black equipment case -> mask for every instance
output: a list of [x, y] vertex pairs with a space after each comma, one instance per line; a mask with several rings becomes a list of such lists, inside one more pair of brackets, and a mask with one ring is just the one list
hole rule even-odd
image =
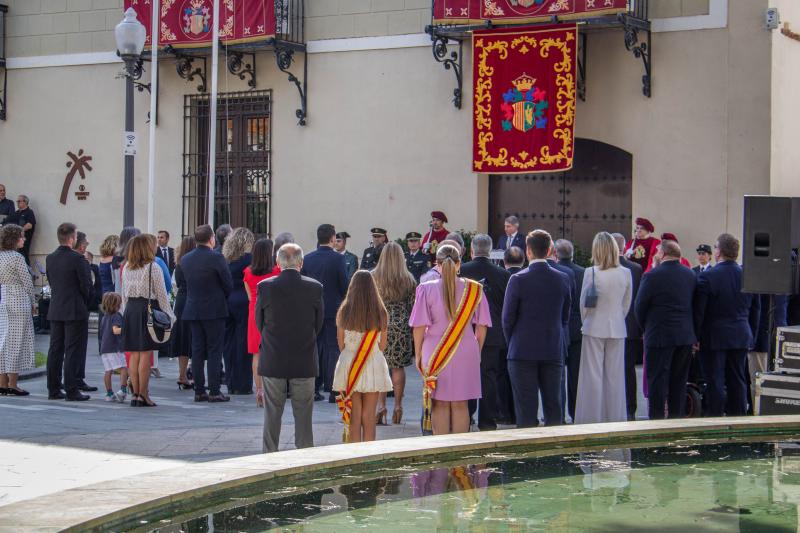
[[790, 326], [788, 327], [778, 327], [776, 335], [777, 343], [776, 348], [775, 371], [796, 374], [800, 374], [800, 326]]
[[761, 373], [756, 376], [755, 397], [754, 414], [759, 415], [787, 415], [800, 414], [800, 375], [776, 373]]

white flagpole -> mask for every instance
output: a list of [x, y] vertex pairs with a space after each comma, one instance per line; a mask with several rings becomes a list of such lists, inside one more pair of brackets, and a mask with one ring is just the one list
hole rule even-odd
[[213, 228], [215, 223], [214, 219], [216, 158], [217, 120], [218, 69], [219, 41], [219, 13], [220, 11], [219, 0], [214, 0], [213, 5], [213, 31], [212, 54], [211, 90], [210, 99], [210, 132], [209, 136], [208, 193], [208, 223]]
[[154, 0], [153, 3], [151, 31], [151, 76], [150, 99], [150, 110], [148, 178], [147, 228], [149, 234], [154, 234], [155, 230], [154, 224], [155, 194], [155, 167], [156, 145], [156, 129], [158, 82], [158, 40], [159, 0]]

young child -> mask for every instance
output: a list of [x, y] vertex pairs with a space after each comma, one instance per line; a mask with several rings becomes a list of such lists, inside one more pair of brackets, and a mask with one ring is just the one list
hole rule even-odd
[[334, 374], [333, 389], [341, 393], [337, 399], [345, 426], [345, 441], [350, 442], [373, 441], [376, 437], [376, 409], [379, 393], [391, 391], [393, 387], [384, 353], [387, 343], [388, 315], [371, 273], [365, 270], [359, 270], [353, 276], [345, 299], [339, 309], [336, 319], [338, 344], [341, 352]]
[[[114, 292], [109, 292], [103, 295], [101, 307], [104, 314], [100, 326], [101, 335], [100, 352], [104, 368], [104, 383], [107, 391], [105, 401], [110, 402], [117, 401], [121, 403], [125, 401], [127, 394], [128, 371], [125, 358], [122, 352], [122, 327], [123, 319], [120, 310], [122, 303], [121, 295]], [[119, 368], [120, 378], [120, 390], [114, 394], [112, 383], [112, 373]]]

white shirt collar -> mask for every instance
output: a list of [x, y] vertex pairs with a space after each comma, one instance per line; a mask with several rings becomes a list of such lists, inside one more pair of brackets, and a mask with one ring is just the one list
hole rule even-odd
[[547, 259], [533, 259], [530, 263], [530, 264], [539, 263], [547, 263]]

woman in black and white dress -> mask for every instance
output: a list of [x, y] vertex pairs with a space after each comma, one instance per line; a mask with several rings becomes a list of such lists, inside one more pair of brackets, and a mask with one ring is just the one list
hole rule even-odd
[[25, 240], [22, 226], [7, 224], [0, 229], [0, 285], [2, 289], [2, 295], [0, 299], [0, 395], [28, 396], [28, 392], [17, 387], [17, 380], [19, 372], [34, 367], [34, 332], [32, 316], [35, 300], [33, 283], [24, 258], [18, 251], [23, 247]]

